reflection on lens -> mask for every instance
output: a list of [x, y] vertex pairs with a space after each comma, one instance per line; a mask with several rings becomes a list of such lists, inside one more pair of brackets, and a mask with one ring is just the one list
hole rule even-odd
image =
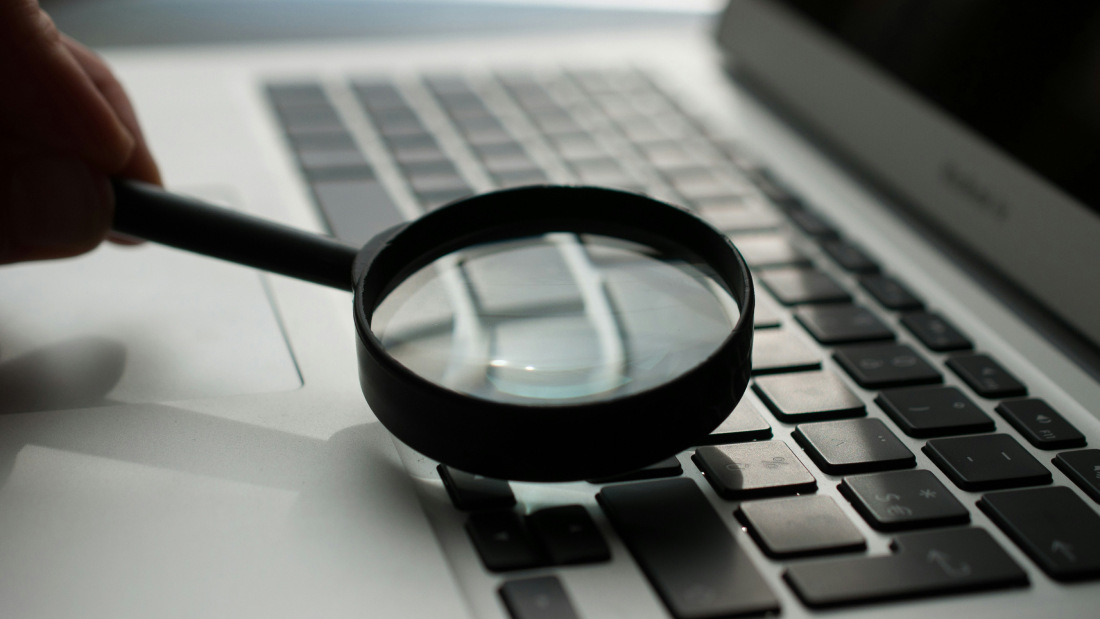
[[399, 284], [374, 311], [371, 328], [389, 354], [406, 367], [431, 382], [468, 395], [494, 401], [530, 405], [576, 404], [622, 397], [664, 384], [699, 364], [728, 338], [739, 315], [734, 299], [700, 263], [628, 241], [606, 237], [559, 233], [474, 246], [440, 258]]

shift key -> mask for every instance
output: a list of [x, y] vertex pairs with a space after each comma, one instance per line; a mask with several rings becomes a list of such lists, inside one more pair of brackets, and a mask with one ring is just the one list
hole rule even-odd
[[606, 487], [596, 496], [612, 525], [674, 617], [678, 619], [697, 619], [759, 615], [779, 612], [779, 601], [693, 480], [686, 478]]

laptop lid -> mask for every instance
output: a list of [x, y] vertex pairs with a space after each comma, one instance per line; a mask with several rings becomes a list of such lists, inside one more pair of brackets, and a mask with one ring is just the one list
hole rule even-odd
[[738, 69], [873, 177], [901, 196], [918, 214], [968, 249], [1096, 346], [1100, 344], [1100, 134], [1100, 8], [1089, 2], [1046, 3], [1008, 2], [809, 0], [732, 0], [722, 18], [718, 34], [719, 44]]

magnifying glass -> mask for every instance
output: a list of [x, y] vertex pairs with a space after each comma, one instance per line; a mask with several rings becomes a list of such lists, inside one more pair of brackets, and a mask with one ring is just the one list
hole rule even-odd
[[640, 195], [595, 187], [535, 186], [494, 192], [463, 199], [378, 234], [362, 248], [206, 204], [135, 181], [115, 180], [115, 230], [129, 235], [352, 292], [361, 387], [369, 405], [384, 427], [414, 450], [457, 469], [488, 477], [524, 481], [568, 481], [606, 477], [645, 467], [695, 445], [721, 423], [739, 402], [749, 381], [755, 293], [746, 263], [726, 236], [689, 211]]

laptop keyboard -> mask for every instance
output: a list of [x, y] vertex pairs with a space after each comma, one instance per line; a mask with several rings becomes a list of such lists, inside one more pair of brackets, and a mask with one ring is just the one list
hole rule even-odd
[[[528, 510], [505, 481], [485, 479], [439, 466], [440, 477], [485, 568], [506, 575], [498, 593], [514, 619], [580, 616], [561, 580], [544, 568], [605, 561], [612, 555], [592, 516], [608, 521], [673, 617], [734, 616], [780, 612], [781, 602], [741, 543], [755, 543], [766, 561], [781, 563], [785, 583], [808, 608], [830, 607], [1030, 585], [1027, 573], [971, 515], [959, 497], [983, 492], [975, 505], [1049, 577], [1060, 582], [1100, 577], [1100, 450], [1086, 448], [1086, 438], [1014, 373], [963, 332], [796, 195], [738, 143], [715, 137], [641, 71], [563, 71], [549, 74], [429, 75], [420, 80], [353, 79], [337, 87], [306, 82], [269, 84], [266, 93], [313, 198], [334, 236], [359, 244], [391, 225], [483, 190], [543, 183], [582, 183], [636, 191], [691, 208], [731, 236], [754, 271], [759, 299], [752, 389], [722, 426], [689, 453], [618, 478], [588, 482], [598, 503]], [[871, 553], [856, 522], [893, 535], [890, 555]], [[753, 542], [734, 536], [730, 516], [741, 522]], [[1076, 486], [1052, 485], [1055, 466]], [[840, 501], [817, 492], [828, 485], [839, 488]], [[921, 469], [915, 450], [933, 464]], [[720, 499], [708, 499], [706, 483]]]

